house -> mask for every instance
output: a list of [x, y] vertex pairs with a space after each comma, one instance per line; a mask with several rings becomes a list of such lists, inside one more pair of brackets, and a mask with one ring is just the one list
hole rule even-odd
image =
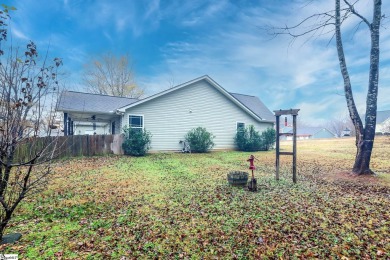
[[376, 129], [376, 133], [381, 134], [390, 134], [390, 110], [386, 110], [384, 111], [377, 111]]
[[342, 132], [341, 136], [350, 136], [351, 135], [351, 131], [347, 126]]
[[253, 125], [259, 132], [274, 126], [275, 119], [271, 111], [262, 103], [258, 97], [228, 92], [212, 79], [206, 75], [140, 100], [67, 91], [62, 93], [61, 98], [56, 109], [64, 113], [65, 134], [114, 134], [120, 133], [121, 129], [127, 125], [133, 128], [145, 129], [151, 132], [151, 151], [158, 151], [181, 150], [182, 146], [179, 141], [184, 139], [185, 134], [192, 129], [200, 126], [205, 128], [214, 135], [214, 149], [234, 149], [234, 137], [238, 128]]
[[[325, 128], [321, 127], [297, 127], [297, 131], [296, 135], [298, 140], [308, 139], [327, 138], [334, 138], [336, 134], [334, 134]], [[291, 127], [284, 127], [282, 133], [293, 133], [293, 131]], [[288, 136], [287, 135], [286, 140], [292, 140], [293, 136]]]

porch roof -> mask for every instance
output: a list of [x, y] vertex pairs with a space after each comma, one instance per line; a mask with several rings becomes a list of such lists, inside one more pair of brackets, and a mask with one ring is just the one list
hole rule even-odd
[[57, 111], [70, 112], [76, 112], [85, 114], [88, 113], [110, 114], [114, 114], [117, 109], [123, 106], [128, 105], [137, 101], [138, 99], [97, 94], [86, 93], [71, 91], [63, 91], [57, 104]]

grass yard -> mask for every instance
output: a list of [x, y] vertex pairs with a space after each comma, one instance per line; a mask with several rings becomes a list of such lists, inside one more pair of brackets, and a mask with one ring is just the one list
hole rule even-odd
[[[227, 184], [226, 175], [231, 170], [247, 170], [249, 153], [237, 152], [218, 152], [206, 154], [172, 154], [158, 153], [139, 158], [114, 156], [72, 159], [55, 164], [56, 177], [44, 193], [26, 199], [19, 208], [6, 233], [20, 232], [24, 235], [17, 244], [1, 246], [0, 251], [9, 254], [19, 254], [19, 259], [202, 259], [297, 259], [301, 258], [338, 259], [390, 259], [390, 138], [383, 137], [376, 140], [372, 167], [379, 175], [367, 177], [353, 177], [348, 174], [355, 153], [354, 139], [345, 139], [298, 141], [298, 183], [293, 186], [291, 172], [291, 157], [283, 157], [280, 182], [274, 181], [274, 151], [253, 153], [260, 161], [256, 175], [260, 189], [257, 193], [251, 193], [239, 188], [231, 187]], [[287, 142], [281, 146], [285, 150], [290, 149]]]

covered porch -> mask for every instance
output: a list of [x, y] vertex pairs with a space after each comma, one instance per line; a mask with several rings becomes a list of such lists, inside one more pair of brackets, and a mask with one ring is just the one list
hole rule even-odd
[[120, 130], [121, 122], [121, 116], [113, 113], [92, 113], [64, 111], [63, 116], [64, 136], [73, 135], [99, 135], [118, 134], [122, 131]]

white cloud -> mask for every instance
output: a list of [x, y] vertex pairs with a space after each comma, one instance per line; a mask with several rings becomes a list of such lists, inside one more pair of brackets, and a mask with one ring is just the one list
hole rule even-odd
[[156, 19], [156, 17], [155, 15], [159, 12], [160, 4], [160, 0], [153, 0], [148, 2], [150, 3], [148, 4], [147, 9], [144, 15], [143, 19], [145, 20], [152, 19]]
[[[333, 6], [333, 1], [316, 1], [314, 5], [302, 9], [302, 4], [288, 5], [285, 9], [274, 13], [271, 17], [272, 10], [263, 7], [255, 9], [242, 10], [238, 20], [227, 24], [213, 32], [187, 41], [170, 42], [161, 49], [164, 54], [165, 60], [155, 68], [155, 75], [142, 81], [146, 88], [151, 94], [166, 88], [173, 73], [176, 84], [181, 83], [202, 75], [208, 74], [229, 91], [256, 95], [260, 97], [271, 110], [282, 108], [301, 108], [301, 115], [305, 121], [324, 121], [328, 118], [347, 113], [346, 103], [343, 94], [343, 84], [339, 69], [337, 54], [333, 42], [326, 46], [330, 36], [322, 36], [314, 40], [305, 42], [305, 39], [298, 39], [294, 44], [290, 44], [291, 39], [282, 36], [272, 40], [255, 26], [263, 23], [278, 21], [287, 21], [291, 24], [310, 14], [324, 10], [331, 10]], [[345, 42], [346, 49], [354, 91], [355, 98], [359, 111], [363, 112], [365, 108], [366, 85], [368, 81], [367, 62], [367, 46], [369, 42], [366, 31], [357, 31], [352, 39]], [[380, 94], [378, 103], [380, 107], [390, 99]], [[344, 24], [344, 30], [353, 29], [356, 20]], [[390, 82], [390, 78], [381, 78], [381, 82]], [[366, 7], [364, 14], [370, 10]], [[381, 91], [387, 94], [387, 90]], [[390, 56], [390, 52], [385, 53]]]
[[12, 35], [19, 39], [24, 40], [30, 40], [30, 38], [25, 34], [21, 31], [16, 28], [15, 27], [15, 26], [11, 28], [11, 31]]
[[[297, 108], [300, 108], [299, 115], [303, 120], [303, 121], [311, 125], [320, 125], [326, 122], [330, 118], [334, 118], [339, 114], [346, 110], [345, 102], [342, 97], [338, 96], [329, 96], [319, 100], [310, 100], [301, 102], [297, 104]], [[331, 106], [335, 108], [330, 114], [329, 107]]]
[[[162, 32], [173, 33], [167, 29], [159, 26], [169, 24], [181, 37], [162, 35], [172, 40], [159, 47], [160, 52], [155, 59], [146, 57], [155, 62], [141, 69], [143, 74], [138, 75], [138, 82], [150, 94], [187, 81], [205, 74], [209, 75], [229, 91], [257, 95], [271, 109], [302, 107], [301, 116], [311, 120], [330, 117], [346, 110], [344, 97], [340, 95], [343, 91], [343, 84], [333, 41], [328, 44], [331, 34], [314, 37], [308, 41], [304, 38], [298, 39], [291, 45], [291, 38], [283, 36], [272, 39], [260, 27], [266, 24], [292, 25], [311, 14], [333, 9], [334, 1], [325, 0], [309, 1], [288, 1], [282, 5], [271, 1], [245, 2], [227, 0], [211, 2], [207, 0], [191, 1], [174, 0], [170, 1], [153, 0], [149, 1], [123, 1], [119, 4], [103, 0], [97, 0], [87, 4], [82, 1], [60, 1], [62, 22], [68, 22], [73, 25], [57, 32], [57, 28], [47, 28], [44, 32], [34, 27], [29, 15], [37, 11], [36, 2], [32, 0], [23, 0], [23, 4], [18, 12], [17, 26], [13, 27], [13, 36], [24, 41], [31, 36], [41, 48], [47, 46], [49, 41], [53, 49], [61, 50], [67, 60], [64, 65], [74, 74], [72, 78], [76, 80], [79, 76], [77, 72], [88, 56], [105, 50], [92, 48], [93, 42], [82, 41], [76, 38], [74, 31], [90, 32], [111, 48], [118, 40], [130, 45], [138, 43], [132, 39], [143, 40], [145, 35], [156, 33], [153, 37], [160, 37]], [[353, 28], [359, 20], [355, 18], [347, 21], [343, 26], [343, 32], [350, 32], [344, 39], [346, 53], [356, 100], [360, 110], [364, 111], [368, 75], [369, 47], [370, 43], [367, 30], [362, 24], [360, 31], [354, 32]], [[390, 30], [381, 30], [381, 63], [380, 86], [378, 100], [378, 109], [390, 109], [390, 69]], [[360, 1], [357, 10], [365, 15], [371, 16], [372, 8], [366, 1]], [[40, 7], [39, 12], [44, 13], [55, 5], [55, 1], [47, 1]], [[383, 1], [383, 11], [390, 10], [390, 1]]]

